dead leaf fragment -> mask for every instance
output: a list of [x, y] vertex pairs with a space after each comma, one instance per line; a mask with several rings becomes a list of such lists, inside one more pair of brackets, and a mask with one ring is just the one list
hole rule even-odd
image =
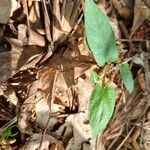
[[92, 91], [94, 87], [93, 88], [92, 81], [91, 83], [88, 79], [84, 80], [81, 78], [79, 78], [78, 81], [78, 86], [77, 84], [78, 89], [78, 93], [79, 105], [79, 111], [87, 111], [89, 98], [90, 98]]
[[38, 33], [30, 29], [29, 32], [30, 32], [29, 37], [29, 39], [28, 39], [26, 34], [28, 29], [27, 30], [27, 26], [23, 24], [19, 24], [21, 25], [18, 25], [18, 41], [19, 39], [23, 46], [24, 45], [34, 45], [41, 46], [41, 47], [45, 46], [45, 40], [43, 36], [42, 36]]
[[[43, 134], [39, 134], [35, 133], [36, 134], [32, 134], [28, 141], [26, 143], [23, 148], [23, 150], [35, 150], [39, 149], [40, 146], [41, 150], [49, 150], [49, 148], [52, 144], [56, 144], [59, 149], [60, 150], [64, 150], [63, 145], [53, 137], [49, 135], [45, 134], [47, 135], [44, 135], [44, 137], [42, 141], [42, 144], [41, 141], [42, 135]], [[41, 145], [39, 144], [41, 143]]]
[[[146, 20], [150, 17], [150, 8], [146, 5], [145, 4], [143, 0], [135, 0], [134, 11], [134, 19], [133, 23], [132, 30], [130, 37], [131, 39], [133, 35], [137, 33], [136, 32], [138, 29], [144, 22]], [[147, 30], [147, 28], [143, 29], [146, 30]], [[142, 34], [147, 34], [145, 33], [144, 33]], [[141, 31], [143, 32], [145, 31]]]
[[119, 14], [126, 19], [130, 19], [133, 15], [132, 6], [133, 8], [133, 1], [125, 0], [112, 0], [113, 3], [115, 8], [116, 8]]
[[3, 23], [4, 24], [8, 22], [14, 11], [20, 7], [20, 4], [15, 0], [0, 0], [0, 23]]

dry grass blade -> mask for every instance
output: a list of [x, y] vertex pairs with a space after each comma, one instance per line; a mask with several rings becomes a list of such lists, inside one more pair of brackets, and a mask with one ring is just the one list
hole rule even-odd
[[6, 124], [0, 128], [0, 134], [7, 128], [11, 126], [12, 125], [17, 122], [17, 116], [15, 117]]

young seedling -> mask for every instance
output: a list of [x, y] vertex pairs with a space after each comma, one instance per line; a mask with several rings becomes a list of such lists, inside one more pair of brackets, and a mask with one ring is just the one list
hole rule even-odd
[[[105, 64], [109, 64], [117, 60], [118, 58], [118, 54], [116, 42], [114, 33], [110, 25], [107, 17], [97, 6], [93, 0], [85, 0], [85, 10], [84, 14], [85, 22], [85, 29], [86, 45], [90, 50], [93, 54], [96, 61], [99, 67], [103, 67]], [[95, 138], [98, 134], [100, 132], [106, 127], [111, 117], [112, 117], [115, 105], [115, 88], [112, 86], [103, 82], [105, 79], [105, 75], [108, 71], [106, 69], [103, 76], [101, 78], [95, 71], [91, 76], [92, 81], [95, 85], [95, 87], [91, 95], [89, 102], [89, 119], [93, 138], [94, 136]], [[121, 64], [119, 68], [120, 68], [120, 73], [126, 88], [131, 92], [132, 92], [134, 88], [134, 84], [132, 74], [127, 64]]]

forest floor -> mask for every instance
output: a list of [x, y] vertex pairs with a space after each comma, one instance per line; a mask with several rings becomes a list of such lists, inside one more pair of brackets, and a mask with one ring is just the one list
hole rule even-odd
[[76, 150], [150, 150], [150, 59], [150, 0], [102, 0], [96, 1], [98, 6], [104, 11], [108, 17], [115, 34], [119, 55], [119, 63], [128, 62], [133, 75], [134, 83], [134, 89], [132, 93], [129, 93], [124, 86], [115, 63], [111, 64], [106, 77], [107, 82], [111, 82], [114, 86], [116, 90], [115, 107], [114, 113], [106, 128], [96, 139], [91, 137], [91, 131], [88, 116], [88, 102], [93, 89], [93, 84], [89, 78], [94, 69], [100, 76], [105, 67], [98, 67], [91, 52], [87, 49], [84, 39], [84, 1], [76, 0], [57, 0], [53, 1], [47, 0], [1, 0], [0, 3], [0, 150], [58, 150], [56, 149]]

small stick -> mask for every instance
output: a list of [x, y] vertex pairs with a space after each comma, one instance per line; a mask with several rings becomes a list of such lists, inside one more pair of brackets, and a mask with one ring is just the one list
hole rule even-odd
[[25, 0], [24, 3], [24, 8], [26, 13], [27, 19], [27, 34], [26, 32], [27, 36], [27, 45], [29, 45], [30, 35], [30, 25], [29, 18], [29, 14], [27, 6], [27, 0]]
[[133, 131], [135, 127], [134, 125], [128, 134], [120, 144], [117, 148], [116, 150], [120, 150], [120, 149], [125, 142], [129, 137]]
[[52, 117], [60, 115], [60, 112], [53, 112], [55, 113], [51, 113], [50, 112], [49, 117], [45, 126], [45, 128], [42, 134], [41, 140], [40, 143], [39, 150], [41, 150], [42, 146], [42, 143], [44, 139], [44, 135], [45, 135], [47, 130], [50, 119]]

